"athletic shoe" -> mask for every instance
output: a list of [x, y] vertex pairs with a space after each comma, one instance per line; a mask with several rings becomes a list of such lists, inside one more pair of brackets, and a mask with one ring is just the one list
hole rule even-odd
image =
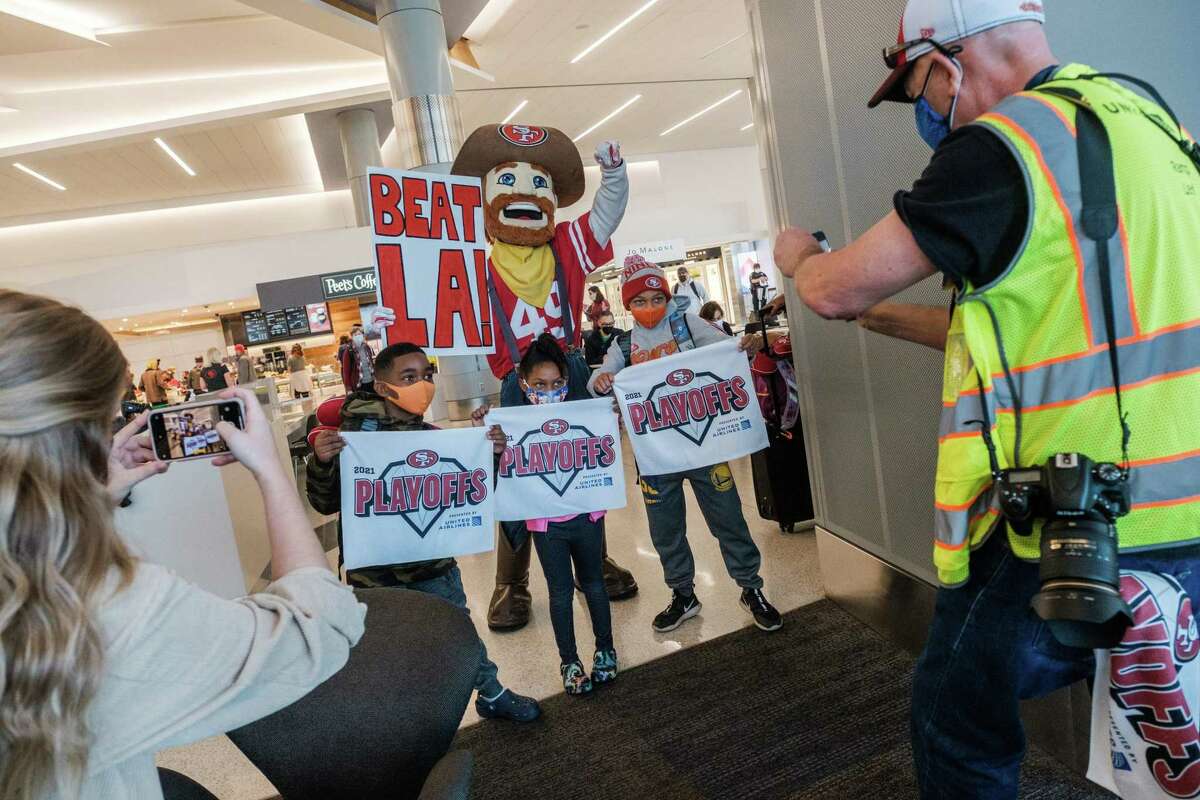
[[674, 630], [687, 620], [699, 614], [702, 604], [694, 593], [686, 596], [677, 591], [673, 591], [672, 600], [668, 607], [656, 616], [653, 622], [653, 629], [658, 632], [668, 632]]
[[593, 681], [586, 673], [581, 662], [577, 660], [568, 664], [562, 664], [560, 668], [564, 689], [568, 695], [579, 696], [590, 693], [593, 688]]
[[761, 589], [744, 589], [741, 596], [740, 603], [743, 608], [752, 614], [756, 626], [765, 631], [774, 631], [782, 628], [782, 619], [780, 614], [767, 600]]
[[618, 671], [616, 650], [608, 650], [597, 650], [594, 655], [592, 677], [592, 681], [594, 685], [608, 684], [616, 679]]
[[538, 718], [541, 712], [539, 704], [534, 699], [519, 695], [505, 688], [496, 698], [489, 701], [480, 696], [476, 698], [475, 707], [479, 717], [493, 719], [504, 719], [516, 722], [530, 722]]

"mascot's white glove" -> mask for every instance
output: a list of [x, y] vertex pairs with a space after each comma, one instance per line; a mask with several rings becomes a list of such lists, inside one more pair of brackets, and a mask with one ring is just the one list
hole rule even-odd
[[373, 311], [365, 332], [369, 335], [381, 333], [383, 329], [392, 325], [395, 323], [395, 313], [391, 308], [383, 306], [377, 306]]
[[594, 156], [601, 169], [601, 183], [596, 193], [589, 219], [589, 225], [596, 241], [602, 245], [607, 244], [621, 221], [627, 205], [629, 188], [625, 162], [622, 157], [619, 141], [602, 141], [596, 148]]

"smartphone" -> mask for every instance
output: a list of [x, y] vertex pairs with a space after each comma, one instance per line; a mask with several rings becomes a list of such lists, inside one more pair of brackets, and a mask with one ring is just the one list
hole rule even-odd
[[214, 457], [229, 451], [227, 446], [216, 431], [217, 422], [228, 422], [244, 430], [244, 408], [240, 399], [227, 400], [215, 399], [154, 410], [150, 413], [148, 426], [156, 458], [161, 461], [174, 461]]

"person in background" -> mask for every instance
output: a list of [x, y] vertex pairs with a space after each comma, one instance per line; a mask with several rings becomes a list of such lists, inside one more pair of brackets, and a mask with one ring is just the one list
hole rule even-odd
[[756, 309], [762, 304], [766, 302], [769, 285], [769, 277], [762, 269], [760, 264], [756, 262], [753, 266], [748, 278], [752, 296], [752, 308]]
[[137, 394], [138, 388], [135, 382], [132, 371], [127, 364], [125, 372], [125, 391], [122, 399], [126, 402], [137, 402]]
[[256, 381], [256, 371], [245, 346], [241, 344], [235, 344], [237, 379], [238, 386], [248, 386]]
[[[422, 419], [434, 396], [433, 367], [424, 351], [414, 344], [401, 342], [385, 348], [378, 356], [373, 366], [376, 383], [374, 389], [352, 393], [347, 397], [341, 411], [340, 431], [419, 431], [436, 429]], [[346, 580], [353, 587], [391, 587], [430, 594], [446, 600], [469, 614], [460, 571], [453, 557], [428, 561], [361, 568], [347, 571]], [[338, 431], [321, 430], [314, 439], [314, 453], [308, 457], [306, 468], [306, 491], [312, 507], [323, 514], [339, 514], [338, 528], [339, 546], [341, 542], [341, 485], [339, 455], [345, 444]], [[504, 688], [498, 679], [498, 668], [489, 658], [481, 641], [481, 658], [475, 685], [478, 694], [475, 706], [480, 716], [526, 722], [536, 719], [541, 714], [537, 702]], [[483, 424], [481, 408], [474, 416], [476, 424]]]
[[201, 375], [206, 391], [211, 392], [221, 391], [228, 388], [228, 380], [229, 368], [223, 363], [221, 351], [214, 347], [207, 351], [208, 364], [202, 368]]
[[598, 327], [600, 318], [606, 313], [610, 312], [610, 306], [603, 294], [599, 286], [593, 285], [588, 288], [588, 296], [589, 302], [585, 307], [584, 312], [587, 318], [591, 323], [594, 331]]
[[194, 360], [194, 366], [189, 372], [187, 378], [187, 385], [193, 396], [205, 392], [206, 388], [201, 374], [203, 370], [203, 356], [196, 356]]
[[678, 281], [673, 290], [674, 299], [676, 306], [680, 312], [693, 312], [709, 300], [707, 292], [703, 285], [697, 283], [692, 277], [687, 267], [682, 265], [677, 270]]
[[310, 396], [313, 386], [312, 378], [308, 369], [302, 346], [297, 343], [292, 346], [288, 362], [288, 367], [290, 375], [289, 380], [294, 398], [306, 398]]
[[614, 337], [625, 332], [615, 326], [615, 319], [610, 311], [606, 311], [597, 319], [597, 324], [587, 335], [584, 341], [586, 362], [591, 367], [599, 366], [603, 361], [606, 352]]
[[147, 364], [146, 370], [141, 374], [140, 385], [144, 395], [146, 404], [155, 407], [162, 406], [167, 404], [166, 386], [168, 377], [166, 372], [159, 369], [159, 359], [151, 359]]
[[143, 412], [114, 436], [109, 430], [126, 384], [126, 361], [113, 337], [92, 317], [46, 298], [0, 289], [0, 493], [5, 511], [0, 519], [0, 606], [0, 651], [5, 677], [0, 686], [0, 793], [6, 798], [162, 798], [154, 754], [162, 748], [194, 742], [250, 723], [296, 701], [339, 670], [363, 632], [364, 609], [330, 569], [298, 497], [293, 479], [277, 458], [271, 427], [251, 393], [235, 389], [222, 397], [242, 400], [247, 411], [244, 431], [221, 422], [216, 430], [232, 450], [213, 464], [243, 463], [257, 483], [265, 510], [274, 581], [261, 592], [231, 601], [201, 590], [166, 569], [134, 557], [114, 528], [114, 506], [135, 486], [168, 469], [153, 456]]
[[349, 394], [359, 386], [357, 365], [357, 361], [353, 356], [350, 336], [343, 334], [339, 340], [339, 345], [336, 356], [345, 393]]
[[[614, 646], [610, 608], [603, 572], [605, 544], [604, 527], [605, 509], [588, 513], [526, 520], [526, 528], [530, 533], [548, 585], [551, 622], [560, 658], [560, 673], [566, 693], [573, 696], [589, 694], [595, 686], [612, 682], [617, 677], [617, 654]], [[567, 399], [569, 372], [566, 357], [556, 337], [544, 332], [527, 350], [518, 365], [521, 387], [532, 404], [561, 403]], [[590, 677], [579, 658], [574, 628], [573, 605], [576, 575], [587, 604], [595, 638], [595, 649]], [[507, 445], [507, 436], [499, 426], [492, 426], [488, 434], [501, 450]]]
[[[363, 325], [354, 325], [351, 330], [348, 358], [355, 366], [350, 377], [357, 379], [351, 391], [373, 393], [375, 389], [374, 355], [367, 341]], [[345, 379], [345, 370], [342, 371]]]
[[709, 301], [700, 308], [699, 316], [724, 331], [727, 336], [733, 336], [734, 332], [729, 323], [725, 321], [722, 307], [715, 301]]
[[[656, 632], [670, 632], [701, 611], [701, 603], [694, 591], [695, 563], [687, 538], [684, 481], [690, 482], [710, 531], [718, 540], [727, 571], [742, 590], [740, 605], [753, 616], [756, 627], [769, 632], [782, 627], [782, 617], [766, 598], [760, 573], [761, 555], [749, 532], [734, 479], [728, 463], [721, 463], [671, 475], [641, 475], [641, 486], [647, 512], [651, 538], [663, 566], [665, 583], [672, 591], [671, 603], [652, 622]], [[610, 395], [616, 374], [627, 366], [643, 363], [679, 352], [681, 348], [673, 330], [672, 316], [684, 313], [684, 347], [702, 347], [728, 339], [722, 331], [693, 315], [681, 312], [670, 313], [671, 299], [663, 269], [636, 254], [626, 258], [621, 278], [622, 300], [637, 322], [632, 331], [621, 336], [607, 352], [603, 365], [592, 374], [588, 387], [594, 396]], [[739, 346], [752, 355], [760, 345], [761, 337], [745, 336]]]

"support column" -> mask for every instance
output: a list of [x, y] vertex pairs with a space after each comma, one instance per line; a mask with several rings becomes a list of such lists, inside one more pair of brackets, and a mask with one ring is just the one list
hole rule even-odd
[[[464, 141], [461, 117], [454, 92], [446, 44], [445, 28], [439, 0], [376, 0], [376, 11], [392, 97], [392, 111], [401, 158], [400, 168], [446, 173]], [[499, 384], [483, 357], [438, 357], [437, 386], [450, 420], [466, 420], [474, 409], [499, 393]]]
[[340, 112], [336, 117], [357, 225], [361, 227], [371, 224], [367, 170], [370, 166], [382, 166], [377, 123], [374, 111], [369, 108], [356, 108]]

